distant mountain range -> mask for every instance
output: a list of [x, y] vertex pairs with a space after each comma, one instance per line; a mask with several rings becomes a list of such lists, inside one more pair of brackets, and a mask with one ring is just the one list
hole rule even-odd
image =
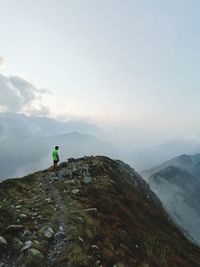
[[28, 116], [24, 114], [10, 113], [0, 113], [0, 140], [11, 138], [11, 140], [18, 140], [25, 137], [32, 137], [51, 136], [69, 133], [76, 131], [78, 132], [90, 134], [98, 136], [101, 134], [101, 130], [95, 125], [87, 122], [81, 121], [74, 121], [62, 122], [53, 118], [48, 117]]
[[133, 149], [127, 153], [123, 156], [123, 160], [124, 160], [130, 164], [130, 165], [135, 167], [139, 172], [143, 174], [141, 170], [148, 169], [149, 169], [160, 164], [161, 164], [171, 158], [173, 158], [184, 153], [191, 154], [195, 154], [199, 152], [200, 150], [200, 144], [198, 141], [189, 139], [185, 140], [184, 140], [178, 139], [180, 140], [172, 140], [168, 142], [156, 146], [148, 147], [150, 148], [138, 149]]
[[169, 213], [174, 220], [191, 238], [195, 242], [200, 243], [200, 233], [199, 229], [200, 221], [200, 153], [193, 155], [183, 155], [174, 158], [156, 167], [150, 169], [143, 172], [143, 174], [146, 178], [151, 188], [161, 200], [165, 208]]
[[100, 130], [94, 125], [83, 122], [60, 122], [51, 118], [41, 117], [28, 117], [22, 114], [4, 113], [0, 113], [0, 145], [1, 149], [0, 158], [0, 180], [10, 177], [16, 177], [21, 176], [36, 170], [46, 168], [52, 164], [51, 153], [55, 145], [60, 145], [60, 155], [62, 160], [65, 160], [69, 157], [80, 157], [86, 155], [99, 155], [103, 154], [108, 156], [117, 157], [117, 152], [111, 145], [103, 141], [99, 138], [93, 135], [95, 133], [101, 135]]
[[188, 155], [184, 154], [177, 157], [175, 157], [155, 167], [140, 172], [142, 176], [146, 178], [151, 176], [153, 174], [160, 171], [169, 166], [172, 166], [180, 168], [193, 174], [194, 175], [200, 176], [200, 153], [193, 155]]

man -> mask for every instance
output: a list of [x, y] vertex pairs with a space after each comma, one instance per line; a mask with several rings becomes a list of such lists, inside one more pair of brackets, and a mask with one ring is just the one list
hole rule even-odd
[[55, 146], [55, 150], [54, 148], [52, 155], [53, 159], [53, 169], [54, 171], [57, 170], [57, 166], [59, 161], [60, 161], [58, 153], [59, 146]]

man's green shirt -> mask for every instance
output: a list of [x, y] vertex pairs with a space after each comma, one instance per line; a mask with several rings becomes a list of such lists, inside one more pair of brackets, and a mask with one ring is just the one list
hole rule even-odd
[[54, 162], [55, 160], [56, 162], [59, 158], [58, 154], [58, 150], [54, 150], [52, 154]]

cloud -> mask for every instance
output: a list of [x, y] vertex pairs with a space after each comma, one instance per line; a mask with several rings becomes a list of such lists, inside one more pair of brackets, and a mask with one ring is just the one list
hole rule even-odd
[[40, 105], [36, 105], [32, 104], [34, 105], [29, 105], [26, 109], [26, 113], [27, 115], [36, 116], [47, 116], [50, 114], [50, 110], [49, 107], [46, 106], [41, 104]]
[[[45, 91], [38, 88], [31, 82], [19, 76], [6, 76], [0, 73], [0, 110], [2, 110], [12, 112], [22, 112], [29, 108], [29, 106], [32, 106], [30, 110], [34, 111], [34, 107], [33, 103], [38, 100], [41, 100], [42, 96], [42, 95], [46, 93]], [[48, 108], [43, 105], [45, 104], [38, 104], [36, 110], [37, 111], [41, 110], [41, 113], [46, 113], [48, 112]], [[0, 63], [1, 65], [1, 61], [0, 59]]]
[[5, 65], [5, 61], [1, 56], [0, 58], [0, 68], [1, 68]]

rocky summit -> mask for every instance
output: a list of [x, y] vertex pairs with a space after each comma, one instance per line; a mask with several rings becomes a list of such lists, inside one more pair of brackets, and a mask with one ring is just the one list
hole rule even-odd
[[175, 266], [186, 267], [200, 266], [200, 248], [191, 243], [176, 226], [163, 209], [162, 204], [144, 181], [132, 168], [120, 161], [102, 157], [85, 157], [78, 159], [70, 159], [65, 163], [61, 163], [56, 171], [49, 169], [35, 173], [19, 179], [9, 179], [0, 183], [0, 266], [19, 267], [49, 266], [70, 267], [78, 266], [115, 267], [135, 266], [142, 267], [171, 267]]

